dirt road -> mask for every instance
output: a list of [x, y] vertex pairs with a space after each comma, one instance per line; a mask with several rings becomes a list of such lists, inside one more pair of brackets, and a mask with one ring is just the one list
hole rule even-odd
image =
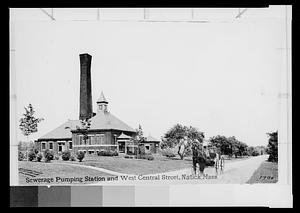
[[[252, 157], [248, 159], [232, 162], [228, 161], [226, 162], [224, 171], [220, 174], [219, 173], [215, 179], [198, 179], [188, 180], [188, 181], [200, 183], [213, 183], [217, 184], [221, 183], [238, 184], [246, 183], [250, 178], [254, 172], [260, 165], [261, 163], [267, 159], [268, 155], [262, 155], [260, 156]], [[184, 169], [182, 170], [174, 171], [172, 172], [162, 173], [159, 175], [167, 175], [169, 176], [180, 175], [182, 178], [184, 175], [189, 176], [192, 174], [192, 169]], [[204, 172], [209, 176], [216, 176], [215, 168], [209, 167], [207, 168], [206, 168]]]

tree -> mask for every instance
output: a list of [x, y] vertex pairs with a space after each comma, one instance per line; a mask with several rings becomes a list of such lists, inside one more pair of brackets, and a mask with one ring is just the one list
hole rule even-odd
[[90, 128], [91, 122], [92, 121], [88, 118], [84, 119], [82, 119], [80, 120], [81, 124], [81, 128], [78, 128], [81, 132], [83, 135], [84, 144], [86, 144], [86, 142], [88, 138], [88, 132]]
[[145, 149], [144, 144], [140, 143], [143, 142], [146, 140], [146, 139], [143, 134], [142, 126], [139, 123], [138, 129], [136, 129], [136, 136], [133, 140], [133, 143], [137, 145], [137, 148], [134, 148], [134, 154], [135, 154], [139, 157], [143, 155], [145, 155]]
[[267, 147], [267, 152], [269, 155], [268, 161], [274, 162], [278, 162], [278, 131], [275, 132], [267, 133], [269, 137], [269, 139]]
[[198, 130], [197, 128], [190, 126], [191, 127], [187, 128], [187, 134], [188, 142], [186, 148], [186, 154], [191, 154], [192, 150], [192, 145], [197, 146], [197, 147], [202, 145], [204, 137], [204, 133]]
[[235, 157], [240, 156], [247, 154], [247, 149], [248, 145], [236, 139], [235, 136], [227, 137], [218, 135], [218, 136], [211, 137], [210, 140], [211, 144], [220, 150], [221, 154], [232, 156], [233, 154]]
[[219, 135], [217, 136], [212, 137], [208, 140], [210, 140], [211, 145], [216, 147], [220, 151], [222, 155], [231, 155], [232, 151], [230, 142], [225, 136], [221, 136]]
[[238, 156], [242, 156], [247, 154], [247, 149], [248, 145], [245, 143], [238, 141], [237, 145], [238, 151]]
[[227, 138], [227, 142], [229, 147], [228, 146], [228, 151], [230, 156], [234, 155], [237, 159], [238, 151], [239, 151], [238, 148], [238, 142], [236, 138], [234, 137], [236, 136], [232, 136]]
[[141, 126], [140, 123], [138, 129], [136, 129], [136, 138], [138, 142], [142, 142], [145, 141], [145, 137], [143, 135], [143, 131]]
[[259, 154], [258, 149], [257, 151], [256, 147], [251, 146], [247, 148], [248, 155], [251, 156], [258, 156]]
[[169, 139], [169, 138], [167, 139], [163, 137], [161, 137], [161, 141], [160, 146], [161, 149], [171, 148], [175, 148], [174, 147], [176, 143], [175, 139]]
[[241, 156], [245, 154], [246, 154], [247, 148], [247, 144], [244, 143], [238, 140], [233, 136], [227, 138], [231, 148], [231, 155], [234, 155], [237, 159], [237, 156]]
[[[166, 144], [168, 144], [171, 149], [177, 145], [178, 147], [178, 152], [177, 152], [181, 159], [183, 159], [185, 153], [184, 152], [186, 145], [187, 129], [186, 127], [180, 124], [177, 124], [175, 125], [165, 133], [164, 137], [167, 142]], [[181, 151], [182, 150], [184, 151]]]
[[204, 133], [199, 131], [197, 128], [190, 126], [191, 127], [187, 128], [187, 134], [188, 138], [189, 138], [193, 141], [197, 141], [201, 143], [203, 142], [204, 137]]
[[190, 153], [191, 149], [191, 145], [194, 141], [198, 141], [199, 143], [203, 143], [204, 133], [199, 131], [198, 129], [191, 126], [190, 127], [184, 126], [180, 124], [176, 124], [170, 129], [166, 132], [163, 138], [161, 147], [164, 148], [168, 147], [171, 148], [178, 146], [178, 150], [177, 152], [181, 159], [183, 159], [186, 155]]
[[19, 125], [20, 129], [25, 136], [28, 137], [29, 135], [38, 131], [37, 126], [38, 128], [38, 123], [39, 123], [45, 119], [41, 118], [35, 118], [34, 115], [35, 112], [32, 105], [30, 103], [27, 108], [25, 107], [24, 106], [25, 112], [23, 115], [24, 117], [20, 119], [20, 123]]

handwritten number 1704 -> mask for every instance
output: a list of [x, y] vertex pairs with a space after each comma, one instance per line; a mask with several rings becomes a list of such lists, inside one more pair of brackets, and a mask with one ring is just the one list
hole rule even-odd
[[260, 176], [260, 178], [258, 179], [265, 180], [271, 180], [275, 178], [272, 176]]

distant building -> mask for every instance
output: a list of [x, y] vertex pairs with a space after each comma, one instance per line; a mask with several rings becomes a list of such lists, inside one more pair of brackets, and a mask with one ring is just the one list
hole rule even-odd
[[157, 153], [159, 146], [160, 141], [154, 138], [150, 135], [147, 137], [146, 137], [144, 142], [141, 142], [144, 144], [146, 153]]

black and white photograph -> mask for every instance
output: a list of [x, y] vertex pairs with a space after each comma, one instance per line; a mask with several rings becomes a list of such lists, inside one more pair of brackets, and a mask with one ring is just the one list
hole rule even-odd
[[215, 184], [270, 185], [291, 185], [291, 150], [291, 5], [271, 5], [266, 8], [10, 8], [10, 186], [37, 186], [143, 184], [179, 185], [192, 184], [211, 186]]

